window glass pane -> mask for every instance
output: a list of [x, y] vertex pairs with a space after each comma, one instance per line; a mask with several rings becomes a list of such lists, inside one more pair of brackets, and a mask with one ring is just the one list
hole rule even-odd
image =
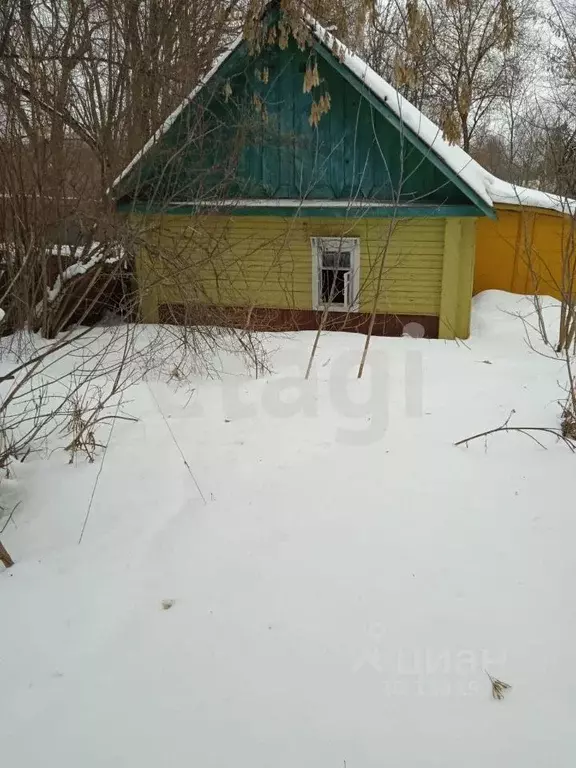
[[322, 253], [322, 267], [343, 268], [349, 269], [351, 264], [351, 255], [350, 251], [324, 250]]
[[321, 300], [323, 304], [330, 304], [343, 306], [347, 304], [345, 295], [347, 270], [322, 269], [321, 274]]

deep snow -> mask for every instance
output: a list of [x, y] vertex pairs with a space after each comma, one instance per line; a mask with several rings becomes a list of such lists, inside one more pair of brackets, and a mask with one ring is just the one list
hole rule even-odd
[[[576, 759], [576, 673], [574, 669], [574, 455], [548, 437], [545, 450], [521, 435], [503, 434], [456, 449], [454, 441], [499, 424], [515, 409], [515, 424], [557, 425], [563, 364], [530, 349], [517, 311], [531, 319], [531, 304], [524, 298], [491, 291], [475, 299], [472, 339], [467, 343], [374, 338], [366, 380], [354, 380], [364, 336], [337, 333], [323, 335], [312, 381], [301, 380], [314, 334], [268, 337], [274, 373], [254, 381], [235, 358], [222, 358], [222, 377], [177, 384], [163, 376], [132, 388], [128, 410], [140, 421], [116, 423], [105, 455], [70, 467], [63, 451], [17, 465], [15, 478], [2, 483], [4, 506], [22, 502], [1, 538], [18, 563], [0, 575], [0, 740], [3, 764], [26, 768], [177, 767], [324, 768], [441, 767], [572, 768]], [[503, 701], [494, 701], [485, 670], [514, 686]], [[98, 475], [94, 500], [82, 543], [77, 542]], [[280, 403], [291, 400], [303, 405], [295, 414]], [[195, 478], [183, 464], [181, 448]]]

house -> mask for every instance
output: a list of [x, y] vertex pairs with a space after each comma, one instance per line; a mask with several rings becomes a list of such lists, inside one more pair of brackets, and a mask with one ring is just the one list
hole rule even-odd
[[[492, 227], [499, 226], [493, 193], [496, 181], [459, 147], [448, 145], [438, 128], [312, 18], [305, 18], [310, 38], [300, 46], [291, 36], [280, 42], [283, 21], [270, 12], [268, 40], [255, 53], [242, 37], [234, 41], [196, 88], [162, 126], [113, 184], [118, 210], [127, 213], [143, 237], [136, 264], [143, 321], [183, 321], [230, 324], [269, 330], [316, 329], [356, 330], [391, 335], [406, 333], [443, 338], [468, 337], [477, 250], [490, 251]], [[512, 186], [499, 182], [506, 196]]]

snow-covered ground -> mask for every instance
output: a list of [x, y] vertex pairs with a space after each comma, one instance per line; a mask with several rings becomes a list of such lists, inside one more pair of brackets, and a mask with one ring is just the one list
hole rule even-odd
[[[1, 538], [18, 564], [0, 574], [0, 752], [4, 766], [76, 768], [326, 768], [441, 767], [572, 768], [576, 763], [576, 612], [573, 595], [576, 572], [575, 456], [552, 437], [543, 436], [547, 451], [522, 434], [502, 434], [457, 449], [453, 442], [502, 423], [514, 408], [513, 424], [556, 427], [565, 376], [562, 363], [531, 350], [516, 312], [531, 313], [527, 299], [494, 292], [476, 298], [472, 338], [468, 343], [374, 338], [364, 380], [354, 379], [364, 337], [352, 334], [324, 334], [311, 381], [302, 379], [314, 334], [268, 337], [273, 373], [257, 380], [247, 376], [236, 358], [222, 360], [223, 377], [176, 383], [163, 375], [130, 389], [128, 411], [140, 420], [115, 424], [106, 453], [91, 464], [80, 460], [72, 467], [61, 450], [17, 465], [14, 478], [2, 482], [3, 505], [22, 501]], [[493, 700], [487, 672], [513, 686], [502, 701]], [[81, 545], [77, 541], [90, 510]]]

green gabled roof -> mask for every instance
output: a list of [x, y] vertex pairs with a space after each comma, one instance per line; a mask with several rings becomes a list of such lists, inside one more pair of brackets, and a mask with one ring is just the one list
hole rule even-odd
[[[360, 59], [348, 52], [333, 54], [335, 39], [312, 19], [307, 19], [313, 36], [312, 46], [303, 53], [293, 44], [285, 52], [275, 47], [253, 58], [249, 56], [247, 44], [238, 37], [183, 103], [173, 113], [113, 184], [117, 199], [130, 195], [138, 183], [149, 179], [166, 184], [162, 205], [193, 203], [195, 178], [206, 171], [200, 162], [216, 160], [204, 147], [201, 152], [185, 146], [193, 107], [204, 99], [211, 113], [216, 114], [222, 132], [235, 122], [223, 112], [222, 84], [231, 82], [238, 92], [234, 97], [245, 98], [248, 86], [261, 93], [267, 89], [251, 75], [259, 62], [278, 64], [278, 74], [267, 90], [276, 139], [269, 126], [243, 146], [240, 162], [244, 180], [251, 188], [232, 187], [230, 198], [263, 198], [347, 199], [359, 193], [360, 200], [383, 200], [387, 184], [394, 191], [394, 174], [402, 171], [409, 181], [401, 178], [403, 203], [413, 211], [421, 200], [424, 209], [434, 203], [443, 208], [472, 206], [477, 215], [495, 216], [486, 185], [486, 172], [463, 150], [445, 142], [439, 129]], [[314, 130], [307, 124], [310, 105], [315, 94], [302, 94], [302, 62], [314, 54], [320, 64], [324, 85], [331, 93], [332, 107]], [[318, 155], [321, 161], [320, 173], [325, 177], [305, 194], [293, 179], [309, 169], [312, 149], [318, 174]], [[299, 146], [298, 137], [307, 137], [309, 147]], [[231, 134], [220, 133], [220, 142], [225, 145]], [[171, 156], [178, 156], [179, 166], [175, 167]], [[358, 182], [358, 166], [362, 166], [362, 176]], [[171, 162], [170, 173], [164, 171]], [[297, 76], [300, 83], [290, 82]]]

